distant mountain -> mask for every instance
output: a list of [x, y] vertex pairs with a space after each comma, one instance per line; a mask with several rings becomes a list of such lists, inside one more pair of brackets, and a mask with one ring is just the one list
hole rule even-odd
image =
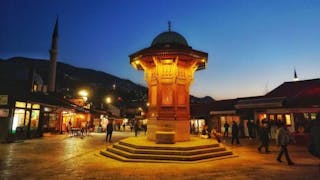
[[[90, 69], [75, 67], [58, 61], [57, 66], [56, 88], [58, 92], [64, 96], [71, 97], [77, 96], [77, 92], [81, 89], [85, 88], [85, 89], [89, 90], [89, 99], [97, 106], [104, 102], [105, 96], [111, 96], [113, 99], [113, 104], [117, 106], [144, 106], [147, 100], [148, 90], [146, 87], [136, 84], [129, 80], [123, 79], [107, 73]], [[0, 60], [0, 79], [3, 80], [13, 81], [16, 76], [12, 75], [18, 65], [20, 67], [19, 71], [21, 71], [21, 67], [28, 69], [33, 69], [42, 77], [44, 84], [48, 84], [49, 60], [27, 58], [23, 57], [15, 57], [5, 60]], [[198, 98], [191, 95], [190, 99], [191, 103], [206, 103], [214, 101], [211, 97]]]
[[204, 98], [199, 98], [191, 95], [190, 98], [190, 103], [193, 104], [201, 104], [199, 103], [203, 104], [207, 104], [211, 103], [215, 101], [212, 97], [208, 96], [202, 97]]

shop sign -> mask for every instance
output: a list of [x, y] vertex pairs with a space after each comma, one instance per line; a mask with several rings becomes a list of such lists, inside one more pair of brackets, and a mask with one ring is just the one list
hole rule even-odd
[[0, 95], [0, 105], [7, 105], [8, 103], [8, 95]]
[[9, 109], [0, 109], [0, 117], [8, 117], [9, 115]]

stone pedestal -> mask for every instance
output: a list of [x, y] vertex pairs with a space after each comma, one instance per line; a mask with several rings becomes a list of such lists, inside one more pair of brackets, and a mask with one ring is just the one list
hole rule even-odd
[[158, 131], [157, 131], [156, 130], [155, 136], [156, 140], [155, 140], [157, 144], [174, 144], [175, 142], [175, 132]]
[[174, 142], [190, 141], [190, 125], [189, 121], [185, 120], [186, 121], [164, 120], [148, 119], [148, 127], [147, 136], [148, 140], [154, 141], [158, 141], [157, 140], [156, 136], [157, 132], [162, 132], [162, 134], [166, 134], [164, 133], [167, 132], [167, 134], [174, 133]]

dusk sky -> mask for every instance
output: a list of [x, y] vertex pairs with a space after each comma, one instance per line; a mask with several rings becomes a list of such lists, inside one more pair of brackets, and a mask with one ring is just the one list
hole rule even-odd
[[4, 59], [16, 56], [35, 58], [48, 59], [52, 33], [57, 14], [59, 18], [59, 47], [58, 61], [78, 67], [87, 68], [103, 71], [134, 82], [145, 85], [142, 72], [134, 69], [129, 63], [128, 55], [150, 46], [153, 39], [160, 33], [168, 30], [168, 21], [172, 21], [172, 30], [177, 32], [184, 36], [192, 48], [209, 53], [207, 69], [196, 72], [195, 80], [191, 88], [191, 94], [200, 97], [208, 95], [217, 100], [242, 97], [263, 95], [286, 81], [292, 81], [295, 67], [300, 80], [320, 78], [320, 1], [300, 0], [168, 0], [24, 0], [0, 0], [0, 58]]

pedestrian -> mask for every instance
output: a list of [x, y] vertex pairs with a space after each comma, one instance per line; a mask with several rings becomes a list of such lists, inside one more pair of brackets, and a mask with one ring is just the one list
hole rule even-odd
[[272, 152], [270, 151], [269, 150], [269, 136], [268, 125], [267, 123], [263, 123], [261, 127], [258, 129], [260, 130], [259, 135], [261, 143], [262, 144], [258, 147], [258, 151], [261, 152], [261, 150], [264, 146], [265, 150], [265, 152], [268, 153]]
[[134, 123], [134, 126], [135, 136], [138, 136], [139, 126], [137, 119]]
[[144, 124], [144, 133], [146, 136], [147, 128], [147, 124]]
[[113, 129], [113, 124], [112, 120], [109, 120], [109, 121], [106, 128], [106, 135], [107, 133], [106, 138], [106, 142], [111, 142], [112, 135]]
[[209, 132], [208, 134], [208, 129], [207, 125], [204, 125], [202, 129], [200, 137], [206, 139], [210, 136], [208, 136]]
[[125, 126], [126, 126], [124, 122], [122, 126], [123, 128], [124, 133], [125, 131]]
[[86, 135], [89, 136], [90, 134], [90, 128], [89, 121], [87, 121], [86, 124], [85, 128], [86, 126]]
[[69, 134], [69, 136], [72, 136], [73, 135], [72, 130], [72, 124], [70, 120], [68, 123], [67, 130]]
[[253, 134], [253, 130], [254, 128], [253, 127], [254, 125], [252, 121], [250, 120], [248, 120], [247, 125], [249, 135], [249, 139], [252, 139], [254, 137]]
[[311, 121], [310, 128], [310, 142], [308, 146], [308, 151], [314, 156], [320, 158], [320, 113], [318, 113], [316, 118], [317, 119], [312, 122]]
[[237, 142], [235, 143], [240, 144], [239, 139], [239, 127], [235, 121], [233, 121], [232, 126], [232, 139], [231, 143], [232, 145], [235, 139], [236, 141]]
[[278, 138], [278, 145], [280, 145], [280, 149], [279, 153], [277, 157], [277, 161], [280, 162], [282, 162], [281, 158], [284, 152], [288, 165], [294, 165], [294, 164], [290, 158], [289, 155], [288, 151], [287, 146], [292, 140], [291, 135], [289, 131], [284, 123], [282, 123], [281, 128], [279, 130], [277, 138]]
[[217, 131], [218, 128], [213, 128], [211, 132], [211, 137], [214, 137], [218, 142], [219, 144], [221, 142], [221, 138], [222, 134]]
[[229, 125], [227, 121], [226, 121], [224, 125], [225, 130], [224, 133], [224, 137], [228, 137], [228, 133]]
[[245, 136], [244, 129], [244, 125], [243, 121], [241, 121], [238, 126], [239, 128], [239, 137], [243, 137], [242, 138]]

